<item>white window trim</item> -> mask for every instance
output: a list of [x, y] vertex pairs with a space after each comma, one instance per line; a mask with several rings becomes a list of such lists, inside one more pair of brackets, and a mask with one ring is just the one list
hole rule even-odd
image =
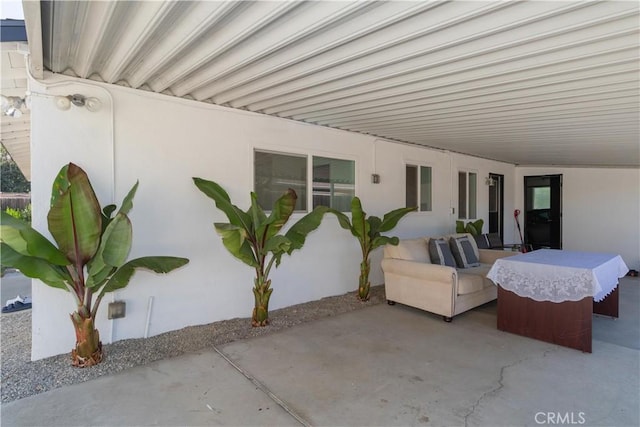
[[[435, 211], [434, 192], [434, 184], [435, 168], [433, 164], [428, 162], [411, 160], [412, 159], [405, 159], [403, 165], [403, 170], [406, 175], [406, 166], [413, 166], [418, 168], [418, 176], [420, 179], [420, 171], [420, 167], [427, 167], [431, 169], [431, 176], [432, 180], [431, 187], [431, 210], [425, 211], [420, 210], [420, 194], [421, 184], [418, 178], [418, 210], [414, 212], [410, 213], [411, 214], [431, 215]], [[406, 180], [405, 182], [405, 193], [406, 191]], [[405, 204], [406, 206], [406, 199]]]
[[[294, 156], [305, 157], [307, 161], [307, 209], [294, 211], [293, 216], [303, 216], [313, 210], [313, 157], [321, 157], [339, 160], [354, 161], [354, 174], [355, 184], [354, 186], [355, 196], [359, 195], [359, 171], [360, 165], [359, 157], [326, 151], [320, 150], [302, 150], [287, 146], [281, 146], [271, 145], [267, 147], [263, 146], [254, 145], [250, 147], [250, 154], [249, 158], [251, 175], [251, 191], [255, 191], [255, 151], [276, 154]], [[342, 213], [349, 214], [352, 212], [348, 211]], [[265, 210], [265, 212], [270, 212], [270, 210]]]
[[[466, 207], [467, 213], [466, 218], [460, 218], [458, 211], [457, 220], [462, 220], [473, 221], [478, 219], [478, 180], [479, 174], [478, 170], [470, 169], [458, 169], [458, 173], [456, 174], [458, 178], [457, 183], [457, 190], [456, 194], [458, 194], [458, 210], [460, 205], [459, 194], [459, 189], [460, 185], [459, 176], [460, 173], [465, 173], [466, 178], [466, 196], [465, 194], [466, 202]], [[476, 194], [476, 202], [475, 211], [476, 217], [472, 218], [469, 217], [469, 182], [469, 173], [472, 173], [476, 175], [476, 186], [475, 190]]]

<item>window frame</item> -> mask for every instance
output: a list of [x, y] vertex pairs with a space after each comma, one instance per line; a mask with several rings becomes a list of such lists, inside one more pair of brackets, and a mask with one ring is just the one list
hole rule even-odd
[[[309, 204], [308, 184], [309, 178], [309, 164], [308, 155], [304, 153], [288, 152], [279, 151], [267, 149], [253, 148], [252, 152], [251, 161], [252, 181], [251, 179], [252, 191], [259, 195], [256, 185], [256, 153], [260, 153], [293, 157], [304, 158], [305, 162], [305, 189], [307, 190], [306, 199], [306, 204], [304, 209], [295, 209], [293, 213], [304, 213], [309, 212], [308, 208]], [[266, 206], [268, 207], [260, 206], [266, 212], [271, 212], [272, 206]]]
[[[414, 207], [412, 206], [407, 206], [407, 199], [406, 195], [408, 188], [406, 178], [406, 172], [409, 167], [413, 167], [417, 169], [416, 178], [416, 192], [417, 212], [426, 214], [434, 211], [434, 199], [433, 195], [434, 185], [434, 167], [430, 164], [422, 162], [408, 160], [404, 162], [405, 180], [405, 201], [404, 203], [405, 207]], [[429, 205], [429, 210], [422, 210], [422, 201], [421, 197], [422, 187], [422, 168], [427, 168], [430, 170], [430, 174]]]
[[[458, 197], [458, 214], [457, 216], [458, 220], [478, 220], [478, 177], [479, 175], [477, 170], [465, 169], [458, 169], [458, 192], [457, 190]], [[474, 216], [471, 215], [471, 185], [470, 175], [474, 175], [475, 179], [473, 192]], [[465, 195], [463, 200], [461, 197], [461, 175], [464, 174], [465, 178], [464, 182], [465, 188]], [[461, 216], [461, 203], [464, 199], [465, 206], [465, 217]]]
[[[355, 156], [351, 156], [328, 152], [314, 151], [306, 151], [291, 149], [289, 147], [267, 148], [259, 146], [251, 146], [250, 168], [252, 176], [251, 180], [252, 190], [257, 193], [255, 186], [256, 170], [255, 153], [258, 152], [279, 155], [305, 158], [306, 162], [306, 180], [305, 184], [306, 192], [306, 209], [295, 210], [293, 215], [310, 213], [314, 208], [313, 205], [313, 157], [319, 157], [334, 160], [353, 161], [354, 169], [354, 197], [358, 195], [359, 186], [358, 185], [358, 168], [359, 161]], [[270, 212], [272, 207], [261, 207], [266, 212]], [[351, 210], [342, 212], [350, 214]]]
[[[326, 159], [332, 161], [334, 160], [348, 162], [353, 162], [353, 195], [351, 199], [357, 195], [357, 164], [356, 160], [339, 157], [332, 156], [324, 154], [310, 154], [308, 159], [309, 163], [310, 171], [310, 175], [308, 179], [308, 184], [309, 186], [308, 191], [310, 198], [308, 204], [311, 210], [315, 209], [314, 202], [314, 193], [313, 195], [314, 187], [314, 178], [313, 173], [315, 168], [314, 163], [315, 158], [319, 158]], [[351, 200], [350, 199], [348, 210], [342, 210], [343, 213], [351, 212], [350, 207]], [[326, 206], [324, 205], [317, 205], [320, 206]]]

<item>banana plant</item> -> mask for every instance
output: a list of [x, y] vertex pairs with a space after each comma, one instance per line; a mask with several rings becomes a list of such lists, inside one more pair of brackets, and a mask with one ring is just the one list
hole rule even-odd
[[253, 290], [255, 304], [252, 314], [252, 327], [265, 326], [269, 324], [268, 309], [269, 300], [273, 291], [269, 274], [274, 264], [278, 267], [284, 254], [290, 255], [295, 250], [299, 249], [304, 245], [307, 235], [320, 225], [323, 215], [328, 211], [327, 207], [319, 206], [296, 222], [284, 235], [279, 233], [294, 211], [297, 199], [297, 195], [293, 189], [289, 189], [275, 202], [268, 217], [257, 202], [257, 194], [250, 192], [251, 204], [246, 212], [232, 204], [228, 193], [217, 183], [199, 178], [193, 178], [195, 185], [206, 195], [214, 200], [216, 206], [227, 216], [229, 223], [214, 223], [215, 230], [222, 238], [223, 245], [235, 257], [254, 269], [256, 274]]
[[362, 256], [362, 261], [360, 265], [360, 270], [358, 290], [358, 298], [362, 301], [368, 301], [370, 296], [370, 283], [369, 279], [370, 267], [370, 261], [369, 256], [374, 249], [386, 244], [397, 245], [399, 241], [398, 237], [388, 237], [380, 234], [392, 230], [402, 218], [410, 212], [417, 210], [417, 207], [400, 208], [389, 212], [384, 215], [382, 221], [379, 217], [373, 216], [367, 218], [367, 214], [363, 211], [360, 199], [358, 197], [354, 197], [351, 202], [351, 209], [352, 217], [350, 221], [346, 214], [330, 208], [330, 212], [336, 215], [342, 228], [349, 230], [358, 240], [361, 248]]
[[126, 261], [132, 245], [132, 225], [127, 214], [133, 206], [132, 202], [138, 186], [137, 182], [123, 200], [121, 207], [116, 213], [116, 205], [108, 205], [102, 210], [87, 175], [78, 165], [70, 163], [62, 168], [53, 183], [51, 202], [47, 218], [49, 231], [58, 246], [55, 245], [28, 224], [2, 212], [0, 230], [0, 253], [2, 266], [18, 268], [25, 276], [37, 279], [52, 287], [68, 291], [73, 297], [77, 310], [70, 315], [76, 333], [76, 344], [71, 354], [73, 366], [86, 367], [100, 363], [103, 355], [99, 333], [95, 326], [96, 313], [105, 294], [126, 287], [137, 268], [148, 269], [158, 273], [167, 273], [188, 263], [189, 259], [163, 256], [144, 257]]
[[482, 234], [482, 230], [484, 223], [484, 219], [477, 219], [479, 220], [469, 222], [465, 225], [463, 221], [456, 221], [456, 233], [468, 233], [475, 236]]

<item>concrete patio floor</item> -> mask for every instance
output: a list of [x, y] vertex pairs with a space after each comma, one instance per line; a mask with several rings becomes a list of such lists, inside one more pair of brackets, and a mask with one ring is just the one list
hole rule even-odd
[[401, 305], [379, 305], [302, 325], [267, 336], [227, 344], [222, 347], [139, 366], [120, 373], [1, 405], [2, 426], [179, 425], [285, 426], [290, 425], [363, 426], [532, 426], [539, 425], [640, 426], [640, 281], [636, 278], [621, 279], [621, 318], [617, 320], [594, 315], [593, 354], [588, 354], [496, 330], [495, 302], [457, 316], [452, 323], [444, 323], [440, 317]]

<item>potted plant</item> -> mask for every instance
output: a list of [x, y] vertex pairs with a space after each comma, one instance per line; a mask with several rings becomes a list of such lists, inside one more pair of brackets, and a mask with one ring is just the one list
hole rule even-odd
[[294, 211], [297, 196], [294, 190], [290, 189], [274, 202], [273, 208], [268, 216], [258, 204], [256, 193], [250, 192], [251, 204], [246, 212], [231, 203], [230, 198], [226, 191], [217, 183], [199, 178], [193, 178], [195, 184], [204, 194], [213, 199], [217, 208], [224, 212], [230, 223], [214, 223], [215, 230], [222, 238], [223, 245], [235, 257], [254, 269], [256, 274], [253, 290], [255, 304], [252, 315], [252, 326], [265, 326], [269, 323], [268, 310], [269, 299], [273, 291], [269, 274], [274, 264], [278, 267], [284, 254], [290, 255], [293, 251], [302, 247], [308, 234], [319, 226], [323, 216], [329, 209], [323, 206], [316, 208], [298, 221], [283, 235], [279, 233]]
[[353, 197], [351, 204], [351, 210], [352, 216], [351, 221], [345, 214], [334, 209], [329, 210], [336, 215], [342, 228], [349, 230], [358, 240], [361, 248], [362, 256], [362, 260], [360, 266], [360, 272], [358, 290], [358, 298], [362, 301], [369, 301], [370, 285], [369, 279], [370, 265], [369, 256], [373, 250], [383, 245], [388, 244], [397, 245], [399, 241], [398, 237], [391, 237], [383, 236], [381, 233], [390, 231], [396, 226], [400, 219], [410, 212], [417, 210], [417, 207], [401, 208], [389, 212], [384, 215], [382, 220], [374, 215], [367, 218], [367, 214], [362, 209], [361, 202], [358, 197]]
[[137, 182], [126, 196], [118, 212], [113, 204], [101, 209], [87, 175], [79, 166], [70, 163], [61, 169], [53, 184], [51, 204], [47, 217], [49, 230], [58, 246], [53, 244], [28, 224], [3, 212], [0, 237], [0, 253], [2, 266], [18, 268], [25, 276], [37, 279], [50, 286], [69, 291], [78, 309], [70, 315], [76, 334], [76, 345], [72, 352], [72, 365], [84, 368], [100, 363], [103, 355], [99, 332], [95, 328], [95, 317], [104, 294], [126, 287], [137, 268], [144, 268], [159, 273], [166, 273], [188, 263], [188, 259], [163, 256], [150, 256], [127, 261], [132, 242], [132, 225], [127, 214], [133, 206], [132, 201], [138, 186]]
[[465, 225], [463, 221], [456, 221], [456, 233], [468, 233], [474, 236], [482, 235], [482, 230], [484, 223], [483, 219], [477, 219], [479, 220], [469, 222]]

